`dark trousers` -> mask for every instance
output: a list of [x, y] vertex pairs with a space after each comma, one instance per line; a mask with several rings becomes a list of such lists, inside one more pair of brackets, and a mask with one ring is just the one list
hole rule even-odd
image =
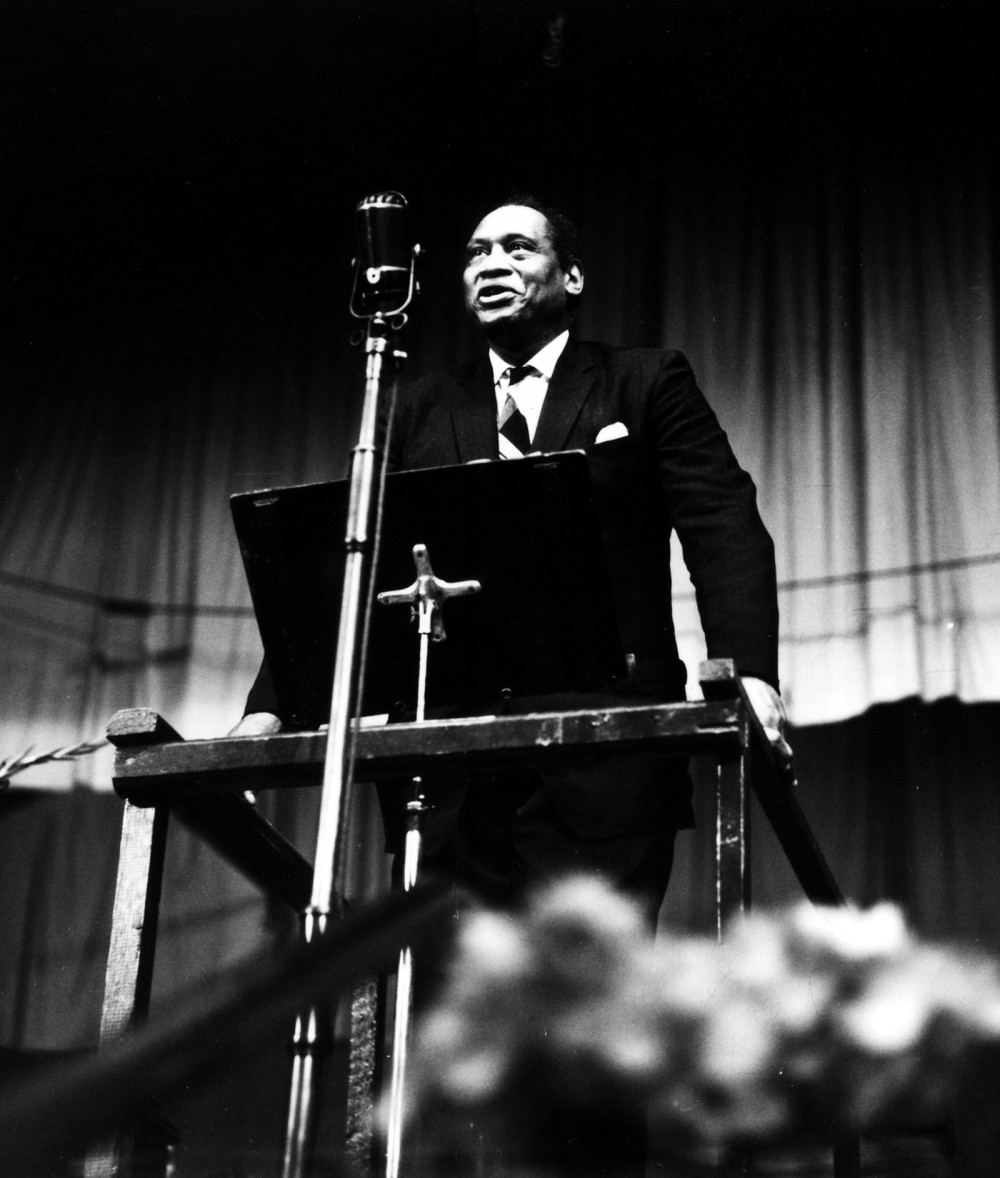
[[[444, 838], [430, 829], [422, 862], [422, 875], [443, 879], [492, 907], [517, 909], [528, 891], [577, 872], [599, 876], [611, 886], [630, 895], [641, 905], [652, 932], [669, 881], [676, 830], [689, 825], [686, 797], [680, 812], [662, 811], [648, 815], [649, 820], [639, 828], [597, 836], [580, 835], [567, 822], [539, 773], [493, 775], [471, 782]], [[396, 853], [393, 873], [401, 879], [402, 854]], [[428, 815], [427, 826], [433, 828], [436, 815]], [[678, 774], [687, 786], [686, 767]]]
[[[675, 827], [651, 824], [644, 830], [602, 838], [583, 839], [570, 830], [532, 773], [491, 778], [470, 786], [450, 837], [425, 857], [420, 875], [439, 877], [493, 907], [516, 910], [529, 890], [575, 872], [594, 873], [638, 901], [652, 936], [672, 868]], [[478, 1174], [485, 1178], [523, 1171], [566, 1178], [643, 1178], [646, 1153], [646, 1112], [642, 1106], [624, 1107], [610, 1095], [598, 1105], [583, 1106], [565, 1094], [578, 1088], [572, 1078], [530, 1069], [511, 1086], [504, 1104], [474, 1115], [476, 1131], [472, 1132], [469, 1110], [429, 1110], [417, 1135], [417, 1150], [427, 1174]], [[433, 1004], [443, 985], [450, 944], [430, 945], [416, 958], [416, 1015]], [[466, 1151], [471, 1136], [479, 1140], [473, 1157]]]

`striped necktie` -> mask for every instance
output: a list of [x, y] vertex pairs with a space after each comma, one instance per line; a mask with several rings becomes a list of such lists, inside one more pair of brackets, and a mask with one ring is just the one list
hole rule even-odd
[[[508, 380], [508, 392], [498, 418], [498, 432], [521, 454], [527, 453], [531, 443], [526, 419], [519, 409], [513, 396], [509, 390], [526, 377], [536, 374], [537, 370], [530, 366], [516, 366], [508, 369], [506, 373]], [[501, 457], [505, 456], [501, 451]]]

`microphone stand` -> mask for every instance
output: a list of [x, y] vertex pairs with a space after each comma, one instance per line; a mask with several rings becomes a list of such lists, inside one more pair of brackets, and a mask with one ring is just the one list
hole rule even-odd
[[[341, 859], [341, 835], [353, 768], [352, 704], [361, 707], [360, 690], [355, 690], [364, 656], [360, 640], [364, 627], [364, 596], [380, 454], [377, 444], [378, 403], [385, 354], [390, 336], [405, 324], [404, 310], [416, 289], [412, 263], [408, 295], [400, 307], [367, 315], [354, 315], [368, 318], [365, 393], [358, 442], [352, 453], [349, 502], [345, 540], [346, 557], [331, 698], [330, 714], [310, 904], [304, 913], [303, 936], [307, 944], [322, 938], [332, 916], [342, 915], [342, 900], [335, 886]], [[328, 1053], [332, 1039], [329, 1009], [313, 1006], [297, 1018], [293, 1040], [293, 1058], [282, 1176], [286, 1178], [307, 1178], [315, 1150], [318, 1094], [322, 1059]], [[394, 348], [397, 371], [406, 354]]]

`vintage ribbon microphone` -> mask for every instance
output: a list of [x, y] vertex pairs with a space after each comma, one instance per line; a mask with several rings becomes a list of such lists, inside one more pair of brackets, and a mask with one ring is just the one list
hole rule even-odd
[[[367, 320], [365, 393], [358, 441], [352, 453], [345, 545], [346, 557], [332, 689], [329, 728], [317, 836], [312, 894], [303, 925], [307, 943], [321, 936], [340, 901], [335, 884], [341, 860], [341, 835], [353, 765], [353, 709], [361, 706], [360, 677], [364, 659], [365, 587], [377, 514], [376, 493], [380, 466], [377, 435], [378, 407], [384, 359], [390, 343], [406, 321], [405, 311], [416, 292], [415, 265], [420, 246], [411, 246], [406, 199], [391, 190], [364, 197], [355, 208], [359, 250], [350, 308], [353, 317]], [[314, 1149], [320, 1062], [327, 1036], [327, 1012], [315, 1006], [297, 1018], [283, 1173], [283, 1178], [306, 1178]], [[394, 383], [405, 353], [393, 347]]]

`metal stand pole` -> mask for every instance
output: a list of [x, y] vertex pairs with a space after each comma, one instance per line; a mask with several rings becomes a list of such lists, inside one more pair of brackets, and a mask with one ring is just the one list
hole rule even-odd
[[378, 316], [372, 321], [368, 337], [365, 397], [358, 443], [353, 451], [349, 505], [345, 540], [346, 558], [330, 714], [330, 722], [316, 848], [312, 896], [309, 912], [319, 917], [330, 913], [335, 897], [335, 869], [349, 777], [348, 769], [349, 737], [359, 632], [363, 624], [362, 607], [366, 555], [375, 478], [377, 406], [385, 345], [385, 322]]
[[[404, 1089], [409, 1045], [413, 987], [413, 959], [411, 947], [407, 944], [400, 952], [398, 964], [394, 1014], [393, 1042], [386, 1137], [386, 1178], [398, 1178], [402, 1152], [402, 1135], [404, 1119]], [[423, 796], [419, 792], [423, 782], [417, 776], [413, 781], [414, 795], [407, 807], [408, 822], [404, 853], [403, 887], [406, 892], [416, 885], [422, 845], [421, 819], [425, 809]]]
[[[315, 1006], [297, 1014], [292, 1044], [292, 1068], [282, 1173], [286, 1176], [300, 1176], [307, 1174], [314, 1149], [317, 1118], [317, 1101], [322, 1063], [332, 1044], [331, 1018], [328, 1009]], [[310, 944], [319, 939], [325, 928], [325, 919], [317, 919], [313, 913], [306, 912], [303, 939]]]
[[[331, 701], [330, 718], [310, 904], [305, 914], [304, 933], [307, 943], [322, 935], [331, 912], [341, 904], [335, 888], [336, 871], [340, 861], [340, 837], [350, 781], [350, 732], [360, 633], [362, 628], [366, 565], [377, 462], [376, 437], [379, 393], [388, 326], [384, 316], [376, 315], [369, 321], [364, 402], [358, 442], [352, 453], [350, 496], [345, 541], [346, 557]], [[317, 1099], [322, 1059], [329, 1047], [329, 1012], [313, 1007], [298, 1018], [296, 1033], [282, 1178], [306, 1178], [315, 1146]]]
[[[345, 539], [346, 557], [331, 697], [330, 717], [310, 903], [305, 913], [304, 932], [307, 942], [322, 937], [334, 908], [341, 909], [335, 885], [341, 858], [341, 833], [353, 768], [352, 713], [354, 703], [361, 704], [358, 668], [363, 665], [364, 603], [378, 460], [376, 447], [380, 384], [387, 339], [406, 323], [405, 311], [416, 293], [415, 265], [420, 246], [408, 244], [405, 197], [394, 191], [365, 196], [355, 209], [359, 234], [359, 255], [354, 261], [354, 282], [349, 310], [354, 318], [367, 320], [365, 389], [358, 443], [352, 453], [348, 514]], [[328, 1039], [328, 1011], [314, 1006], [298, 1020], [295, 1042], [296, 1050], [290, 1095], [283, 1178], [307, 1178], [315, 1146], [316, 1108], [321, 1063]], [[394, 358], [402, 360], [405, 353], [394, 351]]]

